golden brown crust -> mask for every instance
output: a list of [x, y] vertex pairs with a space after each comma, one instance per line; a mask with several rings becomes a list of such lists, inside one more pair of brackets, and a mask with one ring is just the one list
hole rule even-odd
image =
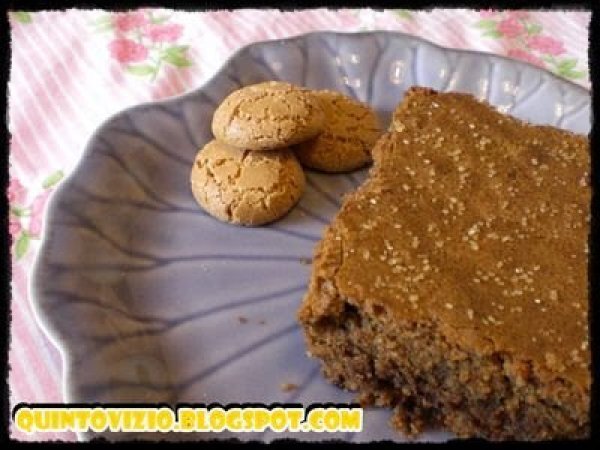
[[296, 145], [294, 149], [298, 158], [302, 165], [309, 168], [332, 173], [352, 171], [363, 167], [371, 162], [371, 150], [381, 132], [381, 127], [376, 113], [367, 105], [337, 92], [326, 90], [312, 92], [320, 101], [325, 114], [325, 122], [323, 131], [316, 137]]
[[275, 220], [286, 214], [301, 197], [305, 186], [305, 178], [301, 167], [291, 150], [287, 149], [265, 152], [241, 150], [213, 139], [197, 154], [191, 174], [191, 186], [194, 197], [200, 206], [210, 214], [223, 221], [244, 225], [261, 225]]
[[315, 136], [322, 130], [324, 114], [320, 104], [308, 90], [297, 87], [289, 83], [272, 81], [244, 87], [230, 94], [219, 106], [213, 115], [212, 128], [214, 136], [220, 141], [239, 148], [263, 151], [284, 148]]
[[[480, 354], [507, 352], [516, 361], [529, 362], [540, 380], [563, 379], [589, 394], [590, 377], [588, 333], [587, 240], [589, 225], [589, 146], [587, 138], [550, 127], [530, 126], [498, 112], [466, 94], [441, 93], [419, 88], [410, 90], [401, 106], [395, 111], [390, 131], [380, 139], [373, 151], [374, 165], [368, 182], [347, 199], [321, 243], [314, 262], [310, 288], [298, 316], [303, 323], [316, 322], [325, 312], [335, 311], [341, 298], [353, 300], [359, 308], [384, 310], [401, 320], [434, 321], [448, 340]], [[335, 286], [324, 305], [322, 288], [327, 282]]]

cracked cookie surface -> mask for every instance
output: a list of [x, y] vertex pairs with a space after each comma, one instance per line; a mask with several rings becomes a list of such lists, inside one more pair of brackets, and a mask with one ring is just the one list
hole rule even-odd
[[310, 91], [288, 83], [271, 81], [245, 87], [230, 94], [215, 111], [212, 123], [213, 134], [219, 140], [233, 146], [249, 150], [270, 150], [283, 148], [314, 137], [322, 131], [324, 117], [324, 113], [319, 102]]
[[301, 167], [291, 150], [285, 148], [275, 152], [261, 152], [239, 149], [213, 139], [197, 154], [192, 170], [190, 180], [193, 194], [197, 202], [205, 211], [219, 220], [247, 226], [257, 226], [279, 219], [287, 213], [301, 197], [305, 186], [305, 177]]
[[320, 101], [325, 114], [325, 121], [324, 130], [316, 137], [296, 145], [294, 149], [299, 160], [306, 167], [326, 172], [345, 172], [358, 169], [371, 162], [371, 150], [381, 133], [381, 127], [376, 113], [368, 106], [342, 94], [326, 90], [312, 92]]

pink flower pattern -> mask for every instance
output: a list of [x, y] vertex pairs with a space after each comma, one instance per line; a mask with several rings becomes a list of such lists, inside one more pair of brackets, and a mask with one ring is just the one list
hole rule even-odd
[[18, 236], [22, 229], [21, 223], [19, 219], [13, 215], [12, 214], [9, 218], [9, 232], [12, 238], [14, 239]]
[[513, 17], [509, 17], [499, 22], [497, 27], [497, 31], [505, 36], [509, 38], [514, 38], [522, 34], [524, 30], [524, 26], [517, 19]]
[[549, 36], [534, 36], [528, 39], [527, 44], [529, 47], [538, 51], [549, 55], [556, 56], [563, 54], [566, 51], [562, 42], [556, 39]]
[[17, 178], [10, 179], [7, 194], [10, 204], [22, 205], [25, 201], [27, 195], [27, 191]]
[[139, 10], [134, 12], [122, 13], [116, 13], [99, 18], [96, 25], [98, 31], [111, 31], [114, 35], [108, 46], [111, 57], [117, 61], [128, 73], [138, 76], [150, 76], [154, 81], [163, 65], [169, 65], [179, 68], [183, 68], [193, 65], [187, 55], [189, 45], [173, 45], [182, 37], [184, 29], [182, 25], [177, 23], [169, 23], [170, 17], [156, 17], [152, 11], [146, 10]]
[[168, 24], [164, 25], [154, 24], [149, 24], [145, 30], [147, 35], [150, 40], [155, 43], [162, 42], [173, 42], [177, 40], [181, 36], [183, 28], [180, 24]]
[[121, 63], [125, 64], [129, 63], [142, 61], [146, 59], [148, 55], [148, 49], [144, 46], [126, 38], [119, 38], [112, 41], [109, 45], [109, 47], [112, 57]]
[[113, 22], [115, 29], [123, 33], [126, 33], [135, 29], [143, 26], [148, 23], [148, 19], [144, 13], [140, 11], [129, 13], [120, 13], [116, 14], [113, 18]]
[[544, 61], [537, 57], [533, 54], [519, 48], [513, 48], [508, 50], [507, 55], [508, 56], [513, 58], [522, 60], [541, 67], [544, 67]]
[[33, 201], [31, 205], [31, 216], [29, 226], [29, 234], [32, 236], [39, 237], [42, 229], [43, 216], [47, 202], [52, 191], [52, 188], [44, 191], [36, 197]]
[[9, 180], [8, 197], [10, 206], [9, 223], [9, 232], [12, 238], [13, 246], [13, 254], [16, 259], [20, 259], [27, 253], [32, 239], [40, 239], [42, 230], [42, 223], [47, 202], [57, 183], [62, 179], [63, 175], [62, 171], [57, 171], [45, 179], [42, 184], [42, 190], [37, 193], [31, 202], [28, 202], [29, 195], [27, 190], [16, 177]]
[[529, 17], [529, 13], [527, 11], [515, 10], [508, 10], [507, 13], [508, 17], [513, 18], [517, 20], [526, 19]]
[[564, 43], [559, 39], [543, 34], [543, 26], [530, 19], [530, 14], [526, 11], [498, 11], [486, 10], [478, 12], [482, 19], [475, 25], [483, 30], [483, 37], [488, 37], [496, 39], [502, 39], [507, 46], [506, 55], [548, 69], [561, 76], [572, 79], [583, 78], [586, 74], [586, 70], [577, 70], [577, 58], [557, 58], [566, 53]]

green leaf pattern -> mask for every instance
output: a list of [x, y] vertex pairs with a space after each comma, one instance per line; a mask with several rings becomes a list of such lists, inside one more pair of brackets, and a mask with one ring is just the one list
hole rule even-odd
[[404, 9], [396, 9], [392, 11], [401, 19], [406, 20], [414, 20], [413, 14], [410, 10]]
[[494, 29], [490, 29], [481, 34], [485, 37], [498, 38], [502, 36], [501, 33]]
[[539, 35], [541, 32], [543, 28], [540, 24], [534, 23], [527, 23], [525, 27], [528, 35], [532, 36], [535, 35]]
[[186, 53], [188, 49], [188, 46], [173, 46], [163, 51], [161, 55], [164, 61], [177, 67], [188, 67], [192, 65], [191, 61], [186, 57]]
[[140, 76], [153, 75], [156, 73], [157, 69], [154, 65], [143, 64], [141, 65], [130, 65], [126, 66], [125, 70], [129, 73]]
[[21, 23], [24, 24], [28, 24], [33, 22], [33, 18], [30, 12], [22, 11], [14, 11], [13, 13], [12, 11], [12, 16], [16, 21]]
[[482, 19], [475, 24], [476, 27], [481, 28], [485, 30], [495, 30], [496, 28], [496, 22], [493, 20], [486, 19]]
[[20, 235], [17, 239], [15, 243], [15, 256], [17, 260], [22, 258], [26, 253], [29, 247], [30, 241], [30, 236], [26, 231], [22, 231]]
[[42, 185], [43, 189], [48, 189], [56, 185], [64, 176], [64, 174], [62, 170], [58, 170], [47, 177], [43, 180]]

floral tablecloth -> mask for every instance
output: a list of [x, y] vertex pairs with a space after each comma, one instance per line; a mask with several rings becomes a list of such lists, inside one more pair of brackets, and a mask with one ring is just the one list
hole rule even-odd
[[[62, 402], [62, 361], [58, 350], [39, 327], [32, 311], [29, 284], [31, 269], [38, 250], [45, 206], [54, 189], [74, 168], [90, 135], [99, 124], [117, 111], [135, 104], [172, 96], [196, 88], [209, 78], [232, 53], [242, 45], [255, 41], [280, 38], [317, 30], [352, 31], [379, 30], [397, 30], [416, 35], [444, 46], [477, 50], [505, 55], [533, 63], [589, 88], [587, 55], [589, 12], [541, 11], [499, 11], [439, 10], [427, 11], [351, 9], [290, 11], [256, 10], [185, 12], [160, 9], [145, 9], [118, 13], [98, 10], [78, 10], [10, 13], [12, 49], [9, 89], [10, 173], [8, 194], [10, 205], [10, 232], [12, 236], [12, 290], [9, 365], [10, 408], [20, 402]], [[29, 435], [11, 429], [13, 438], [21, 440], [75, 439], [75, 435], [52, 433]]]

